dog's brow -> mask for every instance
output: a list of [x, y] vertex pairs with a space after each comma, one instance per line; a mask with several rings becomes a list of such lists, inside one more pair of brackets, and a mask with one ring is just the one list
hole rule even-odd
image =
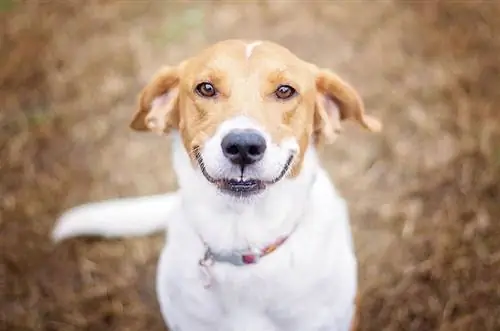
[[252, 54], [256, 47], [260, 45], [263, 42], [259, 41], [256, 41], [246, 45], [245, 52], [246, 58], [249, 59], [252, 55]]
[[226, 78], [226, 74], [224, 70], [223, 69], [216, 66], [207, 66], [201, 70], [197, 76], [198, 77], [197, 81], [201, 82], [206, 80], [211, 82], [215, 84], [219, 83]]
[[278, 82], [282, 83], [287, 82], [291, 80], [291, 76], [289, 72], [284, 68], [280, 68], [272, 71], [268, 74], [268, 77], [269, 81]]

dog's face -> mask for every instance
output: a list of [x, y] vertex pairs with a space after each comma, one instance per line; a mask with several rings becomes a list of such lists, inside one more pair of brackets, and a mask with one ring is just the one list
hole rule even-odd
[[132, 129], [143, 131], [153, 131], [164, 134], [172, 130], [178, 131], [193, 168], [200, 172], [219, 192], [241, 198], [259, 194], [284, 178], [292, 178], [300, 174], [305, 154], [310, 145], [333, 141], [343, 120], [352, 118], [368, 130], [377, 131], [381, 128], [378, 121], [364, 114], [362, 102], [355, 90], [331, 72], [319, 69], [315, 66], [300, 59], [284, 48], [271, 42], [247, 42], [235, 40], [228, 40], [216, 44], [177, 66], [163, 68], [142, 91], [139, 102], [139, 108], [131, 124]]

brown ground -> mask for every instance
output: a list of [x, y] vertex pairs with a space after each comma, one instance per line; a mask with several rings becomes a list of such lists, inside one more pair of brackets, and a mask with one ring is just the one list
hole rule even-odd
[[192, 2], [92, 0], [83, 5], [80, 1], [0, 0], [0, 177], [0, 330], [12, 331], [31, 330], [164, 330], [154, 295], [155, 262], [163, 238], [144, 238], [124, 241], [72, 240], [54, 247], [48, 239], [55, 217], [65, 208], [91, 200], [172, 190], [176, 183], [169, 164], [168, 144], [160, 139], [129, 133], [127, 126], [138, 89], [162, 63], [174, 63], [213, 41], [234, 37], [268, 39], [282, 43], [306, 59], [334, 69], [360, 89], [370, 113], [380, 116], [386, 126], [383, 135], [369, 135], [351, 126], [335, 146], [324, 151], [324, 163], [350, 203], [354, 232], [361, 264], [361, 331], [399, 330], [482, 331], [500, 330], [500, 182], [500, 61], [500, 1], [429, 1], [425, 2], [381, 1], [303, 2], [277, 1], [270, 5], [216, 1]]

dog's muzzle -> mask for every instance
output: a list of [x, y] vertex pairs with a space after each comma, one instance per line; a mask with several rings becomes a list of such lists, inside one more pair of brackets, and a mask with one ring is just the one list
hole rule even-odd
[[[295, 154], [291, 152], [279, 174], [271, 180], [251, 179], [244, 180], [242, 179], [232, 179], [220, 178], [218, 179], [213, 177], [208, 173], [199, 148], [198, 146], [193, 149], [193, 153], [204, 177], [211, 183], [217, 186], [220, 191], [229, 195], [242, 198], [257, 194], [265, 190], [268, 186], [279, 182], [289, 171], [293, 162]], [[242, 172], [243, 174], [244, 168], [247, 164], [242, 167]], [[245, 154], [246, 152], [241, 153]]]

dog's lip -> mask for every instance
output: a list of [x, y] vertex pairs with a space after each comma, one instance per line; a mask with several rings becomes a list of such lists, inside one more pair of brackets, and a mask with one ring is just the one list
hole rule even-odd
[[259, 190], [265, 189], [267, 185], [275, 184], [279, 181], [286, 175], [290, 168], [293, 162], [296, 153], [291, 152], [285, 164], [280, 172], [277, 177], [269, 181], [267, 181], [256, 179], [242, 180], [222, 178], [217, 179], [213, 177], [207, 172], [199, 147], [195, 147], [193, 150], [194, 155], [197, 161], [203, 175], [210, 183], [214, 184], [223, 189], [224, 186], [232, 186], [236, 188], [248, 186], [255, 186]]
[[231, 179], [229, 180], [220, 180], [217, 185], [220, 190], [228, 193], [232, 195], [241, 196], [247, 196], [251, 195], [256, 194], [262, 191], [266, 188], [266, 184], [260, 180], [249, 179], [251, 180], [243, 180]]

